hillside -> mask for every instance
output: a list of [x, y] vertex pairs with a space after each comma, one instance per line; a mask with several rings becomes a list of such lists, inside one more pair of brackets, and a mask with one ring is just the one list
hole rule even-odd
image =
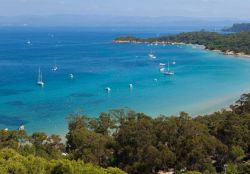
[[207, 48], [205, 49], [216, 50], [220, 50], [228, 54], [233, 54], [237, 53], [244, 54], [250, 54], [250, 31], [248, 32], [244, 32], [232, 34], [221, 34], [214, 32], [187, 32], [172, 36], [164, 36], [156, 38], [145, 38], [147, 39], [128, 36], [122, 36], [115, 39], [114, 42], [122, 43], [126, 42], [133, 43], [153, 43], [172, 44], [176, 44], [180, 43], [185, 44], [196, 44], [203, 45]]
[[223, 29], [223, 31], [228, 32], [241, 32], [250, 31], [250, 23], [241, 23], [239, 24], [235, 24], [231, 27]]

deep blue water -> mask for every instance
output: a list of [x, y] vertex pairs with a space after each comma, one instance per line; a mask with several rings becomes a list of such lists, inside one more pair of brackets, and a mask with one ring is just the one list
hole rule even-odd
[[[128, 44], [114, 44], [111, 40], [120, 35], [131, 35], [146, 37], [177, 33], [181, 30], [163, 30], [165, 31], [126, 29], [54, 29], [19, 28], [15, 29], [1, 28], [0, 34], [0, 128], [16, 128], [23, 123], [28, 131], [42, 131], [61, 134], [67, 132], [67, 124], [65, 118], [71, 113], [81, 113], [96, 117], [100, 112], [114, 109], [127, 107], [137, 111], [141, 111], [154, 116], [161, 114], [169, 115], [176, 114], [180, 111], [186, 111], [193, 115], [213, 112], [227, 106], [235, 101], [242, 93], [247, 92], [250, 86], [250, 60], [245, 58], [238, 58], [187, 46], [182, 47], [171, 45], [165, 46], [161, 45], [155, 46]], [[159, 62], [165, 63], [176, 60], [176, 64], [170, 67], [176, 74], [170, 78], [159, 73]], [[41, 67], [45, 84], [44, 89], [36, 85], [38, 68]], [[157, 56], [157, 60], [151, 60], [147, 57], [151, 49]], [[111, 94], [106, 93], [104, 88], [108, 86], [112, 88]], [[53, 73], [51, 69], [56, 64], [59, 70]], [[68, 77], [71, 72], [75, 75], [73, 81]], [[134, 86], [133, 91], [127, 87], [131, 82]], [[27, 44], [28, 40], [32, 44]], [[157, 83], [153, 80], [157, 78]]]

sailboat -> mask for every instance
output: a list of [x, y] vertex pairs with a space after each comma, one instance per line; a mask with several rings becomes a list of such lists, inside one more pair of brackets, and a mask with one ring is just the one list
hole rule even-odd
[[163, 73], [166, 75], [174, 75], [174, 72], [172, 71], [170, 71], [169, 61], [168, 64], [168, 68], [166, 72]]
[[40, 66], [38, 72], [38, 76], [37, 85], [38, 85], [43, 87], [44, 85], [44, 83], [42, 79], [42, 72], [40, 70]]

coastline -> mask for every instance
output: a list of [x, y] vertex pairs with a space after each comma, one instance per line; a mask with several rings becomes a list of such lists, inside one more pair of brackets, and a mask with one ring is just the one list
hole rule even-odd
[[225, 55], [239, 57], [250, 58], [250, 55], [243, 52], [239, 52], [237, 53], [235, 52], [230, 50], [224, 51], [217, 49], [209, 49], [204, 45], [193, 44], [181, 42], [158, 42], [160, 41], [154, 42], [144, 42], [140, 41], [126, 40], [128, 41], [122, 40], [113, 40], [114, 43], [123, 44], [123, 43], [140, 44], [147, 44], [158, 45], [156, 44], [165, 45], [188, 45], [197, 47], [197, 46], [205, 50], [216, 52], [220, 54], [224, 54]]

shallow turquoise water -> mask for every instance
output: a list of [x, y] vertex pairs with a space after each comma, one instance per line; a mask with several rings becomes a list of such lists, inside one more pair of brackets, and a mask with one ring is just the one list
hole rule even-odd
[[[119, 35], [132, 34], [139, 36], [156, 36], [151, 32], [117, 31], [107, 31], [65, 30], [18, 30], [0, 30], [0, 128], [16, 128], [23, 123], [28, 131], [46, 131], [60, 134], [67, 131], [66, 117], [71, 113], [82, 113], [96, 117], [100, 112], [114, 109], [127, 107], [137, 111], [141, 111], [154, 116], [161, 114], [169, 115], [176, 114], [180, 111], [186, 111], [193, 115], [209, 113], [227, 106], [237, 99], [239, 95], [249, 90], [250, 84], [250, 59], [222, 55], [190, 46], [184, 46], [180, 47], [171, 45], [165, 46], [160, 45], [156, 46], [129, 44], [112, 44], [112, 39]], [[171, 77], [164, 76], [159, 71], [159, 62], [165, 63], [176, 60], [177, 64], [170, 67], [177, 73]], [[38, 66], [43, 72], [45, 87], [41, 88], [36, 85]], [[157, 60], [151, 60], [147, 57], [151, 49], [157, 54]], [[58, 67], [58, 71], [52, 73], [51, 69], [55, 63]], [[108, 86], [112, 88], [112, 92], [108, 94], [103, 89]], [[128, 88], [129, 82], [134, 85], [133, 91]], [[72, 81], [69, 77], [70, 72], [76, 77]], [[25, 42], [31, 41], [30, 45]], [[153, 81], [157, 78], [158, 82]]]

